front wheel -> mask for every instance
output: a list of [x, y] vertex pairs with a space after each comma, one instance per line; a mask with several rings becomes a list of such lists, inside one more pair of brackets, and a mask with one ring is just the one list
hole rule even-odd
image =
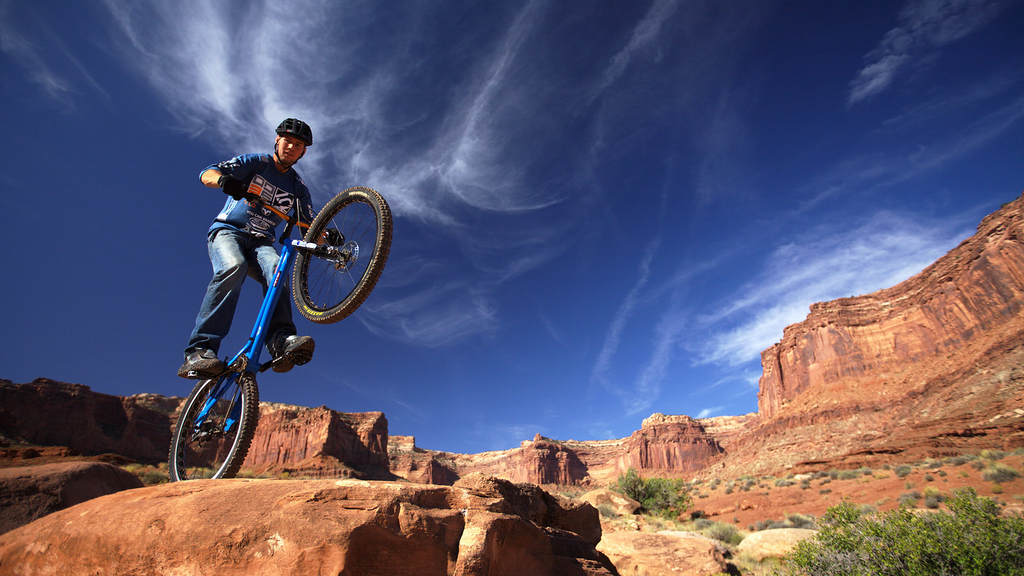
[[172, 438], [169, 456], [169, 475], [171, 481], [211, 478], [233, 478], [243, 463], [253, 438], [259, 417], [259, 400], [255, 376], [249, 372], [224, 374], [220, 377], [199, 382], [181, 408]]
[[381, 195], [372, 189], [361, 187], [354, 187], [340, 193], [328, 202], [313, 221], [304, 238], [305, 242], [317, 244], [319, 248], [311, 251], [301, 250], [296, 255], [292, 288], [296, 307], [304, 317], [316, 323], [327, 324], [342, 320], [358, 308], [373, 289], [385, 265], [389, 254], [392, 235], [392, 219], [389, 207]]

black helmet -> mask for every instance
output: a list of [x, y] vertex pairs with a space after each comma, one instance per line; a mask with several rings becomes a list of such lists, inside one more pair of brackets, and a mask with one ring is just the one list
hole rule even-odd
[[279, 136], [286, 134], [292, 135], [298, 138], [304, 142], [307, 147], [313, 145], [312, 131], [308, 124], [300, 120], [293, 118], [288, 118], [281, 123], [275, 131]]

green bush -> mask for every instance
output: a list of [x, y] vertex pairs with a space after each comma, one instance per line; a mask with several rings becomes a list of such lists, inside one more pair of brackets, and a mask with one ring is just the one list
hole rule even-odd
[[991, 576], [1024, 576], [1024, 517], [1001, 517], [998, 505], [989, 499], [978, 497], [972, 488], [958, 492], [946, 502], [949, 511], [920, 514], [901, 509], [876, 516], [866, 516], [853, 504], [844, 502], [828, 510], [819, 523], [819, 533], [813, 538], [800, 542], [788, 560], [788, 574], [811, 576], [847, 576], [867, 574], [886, 576], [923, 576], [940, 575]]
[[895, 471], [896, 475], [900, 478], [904, 478], [912, 472], [912, 468], [908, 465], [901, 465], [896, 467]]
[[739, 534], [735, 526], [725, 523], [713, 522], [709, 525], [699, 530], [704, 536], [720, 541], [727, 544], [737, 545], [742, 541], [743, 536]]
[[999, 483], [1012, 481], [1020, 477], [1020, 473], [1013, 468], [1001, 463], [996, 463], [983, 473], [983, 480]]
[[674, 518], [679, 516], [691, 506], [692, 500], [687, 491], [686, 483], [680, 479], [651, 478], [645, 479], [633, 468], [629, 468], [626, 473], [620, 476], [609, 488], [621, 493], [641, 503], [644, 509], [649, 513], [667, 518]]

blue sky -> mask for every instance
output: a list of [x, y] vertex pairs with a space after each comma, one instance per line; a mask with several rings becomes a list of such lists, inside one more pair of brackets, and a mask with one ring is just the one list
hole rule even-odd
[[[201, 168], [240, 153], [270, 151], [277, 122], [294, 115], [312, 124], [316, 142], [297, 166], [318, 205], [352, 184], [374, 187], [387, 198], [396, 217], [392, 253], [378, 287], [357, 314], [334, 325], [296, 324], [318, 342], [314, 362], [284, 374], [260, 376], [261, 399], [348, 411], [384, 411], [392, 434], [414, 435], [425, 448], [470, 453], [514, 447], [535, 435], [578, 440], [626, 437], [654, 412], [702, 417], [756, 412], [761, 351], [780, 339], [784, 326], [805, 319], [809, 304], [890, 287], [918, 272], [973, 233], [981, 218], [1024, 192], [1024, 1], [950, 0], [787, 2], [760, 0], [554, 2], [343, 1], [245, 2], [126, 0], [79, 2], [0, 0], [0, 105], [7, 134], [0, 145], [0, 182], [5, 206], [0, 377], [23, 383], [38, 377], [81, 383], [104, 393], [186, 395], [193, 384], [174, 376], [210, 275], [204, 235], [225, 196], [198, 183]], [[223, 352], [240, 347], [258, 310], [259, 286], [249, 282]]]

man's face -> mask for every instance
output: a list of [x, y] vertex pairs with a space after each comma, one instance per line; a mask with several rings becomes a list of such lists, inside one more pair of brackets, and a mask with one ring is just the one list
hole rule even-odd
[[276, 149], [278, 157], [283, 164], [287, 165], [291, 165], [301, 158], [304, 153], [306, 147], [303, 141], [292, 135], [282, 135], [277, 137], [276, 144]]

